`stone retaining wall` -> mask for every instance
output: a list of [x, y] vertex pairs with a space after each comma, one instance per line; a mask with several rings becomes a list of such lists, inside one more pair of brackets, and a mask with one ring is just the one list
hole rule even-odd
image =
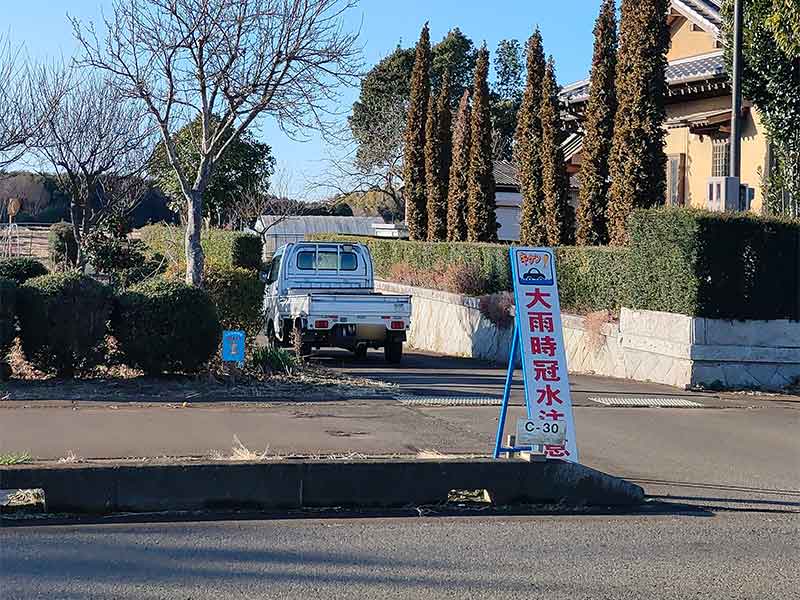
[[[696, 386], [780, 390], [800, 379], [800, 323], [787, 321], [727, 321], [651, 311], [636, 311], [623, 308], [618, 322], [598, 322], [595, 318], [564, 314], [563, 323], [568, 365], [570, 372], [657, 382], [684, 388]], [[498, 328], [479, 312], [480, 299], [386, 282], [378, 282], [375, 288], [388, 293], [412, 294], [413, 311], [408, 340], [411, 347], [449, 355], [471, 357], [500, 362], [507, 362], [512, 330]]]

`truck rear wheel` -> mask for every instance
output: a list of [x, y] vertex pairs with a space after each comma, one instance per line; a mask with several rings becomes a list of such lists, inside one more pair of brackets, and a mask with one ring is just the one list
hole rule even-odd
[[358, 344], [353, 351], [354, 355], [356, 359], [362, 360], [366, 359], [367, 355], [368, 347], [366, 344]]
[[396, 341], [387, 341], [384, 347], [384, 353], [386, 362], [393, 364], [401, 363], [403, 351], [403, 345], [402, 341]]

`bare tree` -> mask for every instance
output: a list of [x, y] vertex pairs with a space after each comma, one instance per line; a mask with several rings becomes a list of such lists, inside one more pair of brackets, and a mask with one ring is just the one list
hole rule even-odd
[[392, 102], [372, 106], [362, 105], [362, 115], [370, 115], [366, 120], [374, 125], [368, 129], [362, 129], [359, 133], [359, 139], [351, 138], [341, 143], [338, 149], [339, 155], [328, 160], [328, 167], [320, 180], [314, 183], [313, 187], [331, 190], [343, 196], [373, 192], [377, 192], [391, 200], [391, 210], [394, 215], [402, 215], [404, 208], [402, 193], [403, 157], [403, 138], [406, 126], [407, 114], [406, 99], [395, 98]]
[[[357, 0], [113, 0], [113, 17], [105, 19], [106, 32], [102, 42], [93, 28], [72, 19], [75, 35], [85, 51], [81, 63], [105, 70], [121, 93], [143, 102], [157, 124], [187, 204], [187, 224], [185, 242], [187, 283], [201, 286], [204, 257], [200, 243], [203, 194], [215, 166], [232, 141], [264, 113], [274, 117], [282, 129], [291, 135], [310, 127], [325, 129], [329, 103], [336, 98], [339, 85], [350, 83], [358, 69], [357, 34], [343, 31], [343, 15]], [[202, 127], [198, 142], [200, 161], [195, 173], [182, 168], [172, 135], [178, 127], [199, 117]]]
[[[141, 175], [154, 146], [154, 130], [147, 127], [146, 114], [138, 104], [120, 96], [95, 73], [79, 72], [62, 64], [40, 68], [34, 81], [38, 96], [43, 104], [56, 106], [45, 118], [35, 146], [35, 152], [52, 170], [60, 188], [69, 194], [71, 219], [78, 248], [78, 263], [81, 267], [85, 262], [84, 237], [112, 215], [125, 215], [135, 208], [145, 191]], [[66, 81], [67, 91], [62, 94], [61, 89]]]
[[43, 112], [38, 113], [32, 101], [32, 91], [29, 85], [30, 67], [22, 49], [14, 46], [10, 40], [0, 35], [0, 172], [23, 156], [30, 146], [38, 132], [43, 118], [51, 108], [39, 102], [38, 108]]

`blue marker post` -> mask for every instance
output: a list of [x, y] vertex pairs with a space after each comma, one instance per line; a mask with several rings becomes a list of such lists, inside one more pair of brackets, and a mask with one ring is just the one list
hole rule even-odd
[[234, 385], [237, 369], [243, 368], [245, 357], [245, 343], [246, 339], [244, 331], [224, 331], [222, 338], [222, 351], [221, 351], [223, 363], [230, 368], [231, 375]]

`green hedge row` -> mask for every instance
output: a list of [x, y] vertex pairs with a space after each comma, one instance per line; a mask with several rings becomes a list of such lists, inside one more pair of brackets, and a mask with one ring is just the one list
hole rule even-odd
[[[215, 229], [203, 229], [201, 241], [207, 264], [225, 267], [236, 267], [255, 270], [260, 269], [262, 262], [262, 248], [261, 239], [257, 236], [240, 232]], [[166, 225], [148, 225], [138, 230], [137, 234], [151, 253], [165, 256], [170, 262], [185, 265], [184, 242], [185, 228]]]
[[629, 221], [630, 255], [627, 276], [627, 307], [663, 311], [720, 319], [800, 319], [800, 223], [744, 213], [721, 213], [692, 209], [663, 208], [636, 211]]
[[[583, 312], [606, 309], [617, 311], [621, 306], [720, 319], [800, 319], [800, 223], [745, 213], [719, 213], [693, 209], [659, 208], [634, 211], [629, 223], [630, 245], [625, 248], [588, 247], [559, 247], [555, 249], [562, 306], [567, 310]], [[430, 243], [320, 234], [311, 237], [317, 240], [346, 240], [363, 242], [371, 249], [377, 277], [387, 277], [395, 264], [405, 263], [416, 269], [428, 269], [458, 261], [478, 265], [491, 282], [485, 293], [511, 289], [507, 246], [498, 244]]]
[[[484, 293], [488, 294], [511, 289], [511, 276], [508, 245], [499, 244], [452, 242], [416, 242], [353, 236], [343, 236], [321, 234], [308, 237], [316, 240], [360, 242], [368, 246], [372, 255], [377, 278], [387, 278], [394, 264], [406, 263], [415, 268], [428, 269], [457, 262], [477, 265], [490, 283]], [[606, 309], [616, 311], [622, 305], [624, 297], [624, 280], [627, 249], [615, 249], [595, 247], [560, 247], [555, 249], [562, 308], [582, 312]]]

